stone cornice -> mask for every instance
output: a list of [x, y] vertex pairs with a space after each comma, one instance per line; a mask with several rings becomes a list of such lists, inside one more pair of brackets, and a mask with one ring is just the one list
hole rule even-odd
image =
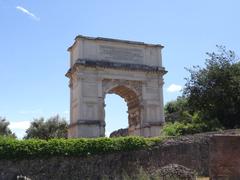
[[147, 122], [143, 124], [142, 127], [144, 128], [154, 126], [163, 126], [164, 124], [164, 122]]
[[77, 66], [81, 66], [97, 68], [98, 67], [103, 68], [120, 69], [124, 70], [141, 71], [155, 73], [157, 73], [166, 74], [167, 72], [164, 67], [155, 66], [151, 66], [142, 64], [132, 64], [115, 62], [103, 61], [96, 60], [78, 59], [72, 67], [73, 68], [70, 68], [66, 74], [67, 77], [69, 77], [72, 72], [76, 69]]
[[[75, 42], [78, 39], [80, 39], [95, 40], [102, 41], [117, 42], [122, 43], [136, 45], [141, 45], [145, 46], [158, 47], [163, 48], [165, 47], [160, 44], [151, 44], [137, 41], [123, 40], [110, 38], [96, 37], [92, 37], [80, 35], [79, 35], [75, 37]], [[69, 50], [67, 51], [71, 50], [71, 49], [74, 45], [75, 43], [67, 49]]]
[[99, 125], [105, 127], [105, 121], [99, 120], [78, 120], [77, 122], [71, 123], [70, 123], [68, 127], [70, 128], [81, 124], [88, 125]]

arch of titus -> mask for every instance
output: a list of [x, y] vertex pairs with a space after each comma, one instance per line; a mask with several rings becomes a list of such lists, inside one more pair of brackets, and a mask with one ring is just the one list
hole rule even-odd
[[[68, 135], [70, 138], [81, 137], [96, 137], [105, 136], [105, 113], [104, 109], [105, 105], [104, 101], [106, 94], [111, 93], [119, 95], [126, 101], [128, 108], [128, 121], [129, 125], [128, 130], [129, 135], [133, 135], [149, 137], [156, 136], [160, 134], [161, 127], [164, 122], [163, 99], [163, 76], [166, 72], [162, 64], [162, 58], [161, 51], [163, 46], [156, 44], [148, 44], [141, 42], [104, 38], [94, 38], [79, 35], [75, 38], [75, 42], [68, 50], [70, 53], [70, 68], [66, 75], [70, 80], [69, 86], [70, 88], [70, 122]], [[112, 117], [113, 120], [118, 117]]]

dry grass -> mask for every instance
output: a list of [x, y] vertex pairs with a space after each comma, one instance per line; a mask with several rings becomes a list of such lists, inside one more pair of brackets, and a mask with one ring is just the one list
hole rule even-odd
[[209, 177], [197, 177], [197, 180], [209, 180]]

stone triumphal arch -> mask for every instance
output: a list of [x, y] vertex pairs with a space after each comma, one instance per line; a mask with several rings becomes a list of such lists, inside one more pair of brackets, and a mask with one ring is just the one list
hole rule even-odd
[[156, 44], [147, 44], [140, 42], [103, 38], [95, 38], [83, 36], [77, 36], [73, 45], [68, 49], [70, 53], [70, 68], [66, 75], [70, 80], [69, 86], [70, 88], [70, 114], [69, 137], [97, 137], [105, 135], [105, 123], [104, 100], [107, 93], [114, 93], [122, 97], [127, 102], [128, 110], [128, 120], [129, 124], [128, 131], [129, 135], [135, 135], [148, 137], [157, 136], [160, 134], [161, 127], [164, 122], [163, 101], [163, 76], [166, 72], [162, 64], [161, 50], [163, 46]]

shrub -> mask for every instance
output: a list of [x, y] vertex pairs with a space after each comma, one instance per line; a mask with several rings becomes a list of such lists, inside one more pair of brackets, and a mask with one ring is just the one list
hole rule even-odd
[[97, 154], [102, 154], [118, 152], [125, 151], [131, 151], [150, 147], [155, 144], [163, 140], [160, 138], [152, 138], [134, 137], [128, 136], [130, 137], [108, 138], [94, 138], [88, 139], [84, 138], [74, 139], [55, 139], [45, 140], [35, 139], [19, 140], [10, 138], [0, 137], [0, 159], [14, 159], [43, 157], [56, 156], [85, 156]]
[[203, 122], [193, 122], [189, 123], [179, 122], [175, 122], [173, 123], [168, 123], [164, 126], [162, 131], [164, 136], [177, 136], [190, 134], [201, 133], [201, 132], [214, 131], [219, 130], [219, 128], [213, 127], [210, 126], [210, 125]]

